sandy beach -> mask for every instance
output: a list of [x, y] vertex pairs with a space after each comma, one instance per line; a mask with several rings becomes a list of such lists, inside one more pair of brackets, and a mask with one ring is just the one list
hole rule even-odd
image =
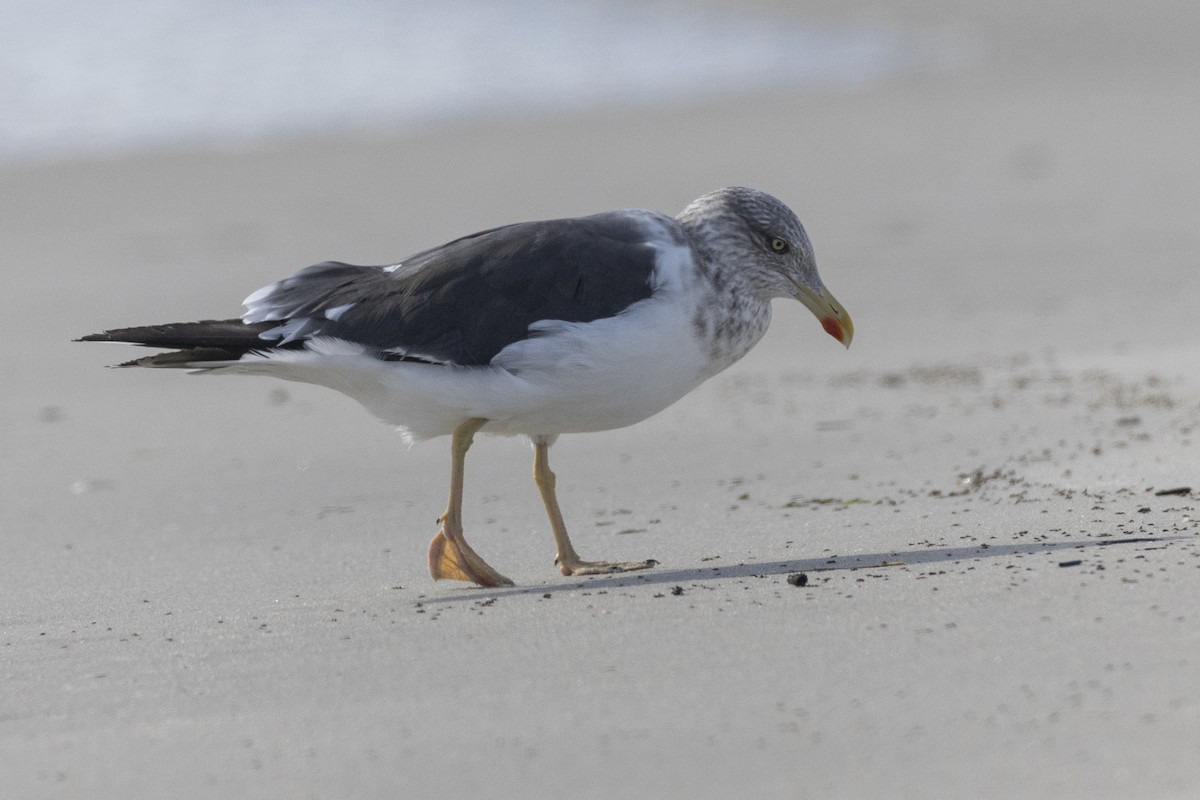
[[[1200, 156], [1200, 9], [1178, 4], [934, 4], [907, 13], [866, 3], [817, 4], [817, 20], [953, 33], [969, 50], [955, 66], [840, 89], [714, 98], [697, 106], [509, 120], [418, 132], [267, 143], [250, 148], [0, 167], [5, 377], [0, 387], [0, 796], [17, 798], [388, 797], [1188, 798], [1200, 795]], [[730, 183], [758, 187], [790, 203], [809, 230], [825, 282], [855, 317], [856, 339], [847, 353], [797, 304], [777, 303], [771, 332], [748, 357], [661, 415], [629, 429], [563, 438], [553, 452], [566, 519], [584, 557], [661, 561], [645, 574], [560, 578], [524, 440], [481, 438], [468, 461], [466, 523], [474, 547], [519, 585], [496, 591], [430, 580], [424, 552], [445, 501], [449, 443], [405, 444], [345, 397], [312, 386], [103, 367], [132, 356], [128, 348], [72, 343], [74, 337], [121, 325], [238, 315], [245, 294], [310, 262], [380, 263], [503, 222], [640, 206], [674, 213], [699, 194]]]

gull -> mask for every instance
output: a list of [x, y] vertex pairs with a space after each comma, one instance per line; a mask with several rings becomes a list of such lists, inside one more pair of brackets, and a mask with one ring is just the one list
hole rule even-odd
[[518, 223], [474, 233], [385, 266], [359, 266], [330, 261], [312, 265], [248, 295], [241, 318], [121, 328], [83, 337], [82, 341], [116, 341], [170, 350], [118, 365], [186, 369], [199, 373], [261, 375], [325, 386], [348, 395], [411, 441], [451, 436], [450, 496], [427, 556], [432, 578], [465, 580], [483, 586], [513, 585], [466, 543], [462, 514], [465, 458], [476, 434], [525, 435], [533, 444], [533, 476], [549, 520], [561, 574], [571, 576], [645, 569], [658, 563], [652, 559], [626, 562], [584, 561], [574, 550], [556, 494], [548, 450], [561, 434], [610, 430], [632, 425], [658, 413], [745, 355], [767, 332], [774, 298], [796, 299], [814, 314], [825, 331], [848, 348], [853, 336], [852, 319], [821, 282], [809, 237], [793, 211], [770, 194], [744, 187], [726, 187], [697, 198], [675, 217], [639, 208], [568, 218]]

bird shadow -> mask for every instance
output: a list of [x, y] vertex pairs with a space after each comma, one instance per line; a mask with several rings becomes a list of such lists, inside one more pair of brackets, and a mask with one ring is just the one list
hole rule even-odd
[[1143, 543], [1162, 543], [1189, 538], [1181, 536], [1162, 536], [1021, 543], [1015, 544], [933, 548], [777, 561], [742, 562], [728, 565], [618, 573], [607, 575], [578, 577], [558, 582], [512, 587], [457, 587], [446, 595], [422, 598], [422, 604], [449, 604], [465, 601], [477, 601], [484, 592], [489, 597], [511, 597], [569, 591], [592, 591], [672, 584], [695, 583], [733, 578], [756, 578], [795, 573], [842, 571], [878, 568], [907, 567], [1020, 555], [1032, 555], [1070, 550], [1087, 551], [1105, 547]]

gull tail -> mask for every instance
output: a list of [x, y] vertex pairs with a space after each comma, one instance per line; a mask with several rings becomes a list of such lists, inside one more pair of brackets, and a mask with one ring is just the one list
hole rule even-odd
[[[129, 343], [147, 347], [165, 348], [173, 351], [138, 358], [115, 365], [119, 367], [149, 367], [203, 369], [236, 362], [245, 355], [282, 348], [277, 342], [260, 338], [259, 334], [276, 326], [274, 322], [248, 324], [239, 319], [229, 319], [145, 326], [115, 329], [85, 336], [75, 341], [104, 341]], [[300, 349], [303, 343], [298, 341], [285, 344], [282, 349]]]

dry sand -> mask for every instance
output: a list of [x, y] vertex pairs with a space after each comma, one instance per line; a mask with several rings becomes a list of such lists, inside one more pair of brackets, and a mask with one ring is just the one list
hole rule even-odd
[[[923, 4], [919, 12], [882, 11], [866, 4], [830, 4], [823, 18], [950, 29], [973, 45], [975, 59], [956, 70], [835, 92], [715, 100], [704, 108], [516, 122], [403, 137], [295, 143], [241, 153], [205, 153], [3, 169], [0, 185], [5, 375], [0, 397], [0, 795], [7, 797], [995, 797], [1197, 797], [1200, 781], [1200, 499], [1156, 491], [1200, 484], [1200, 53], [1192, 42], [1200, 11], [1186, 4]], [[482, 440], [469, 463], [467, 523], [475, 546], [520, 586], [499, 592], [431, 582], [422, 559], [444, 496], [448, 455], [440, 440], [410, 450], [348, 400], [318, 388], [101, 368], [129, 351], [67, 341], [107, 326], [235, 314], [241, 297], [266, 282], [324, 257], [379, 264], [461, 233], [512, 220], [638, 205], [674, 211], [703, 191], [737, 182], [789, 200], [811, 231], [826, 282], [855, 315], [859, 339], [844, 353], [797, 304], [777, 306], [774, 329], [755, 353], [658, 418], [622, 432], [565, 438], [553, 452], [568, 520], [585, 557], [657, 557], [663, 566], [642, 575], [561, 579], [521, 441]]]

